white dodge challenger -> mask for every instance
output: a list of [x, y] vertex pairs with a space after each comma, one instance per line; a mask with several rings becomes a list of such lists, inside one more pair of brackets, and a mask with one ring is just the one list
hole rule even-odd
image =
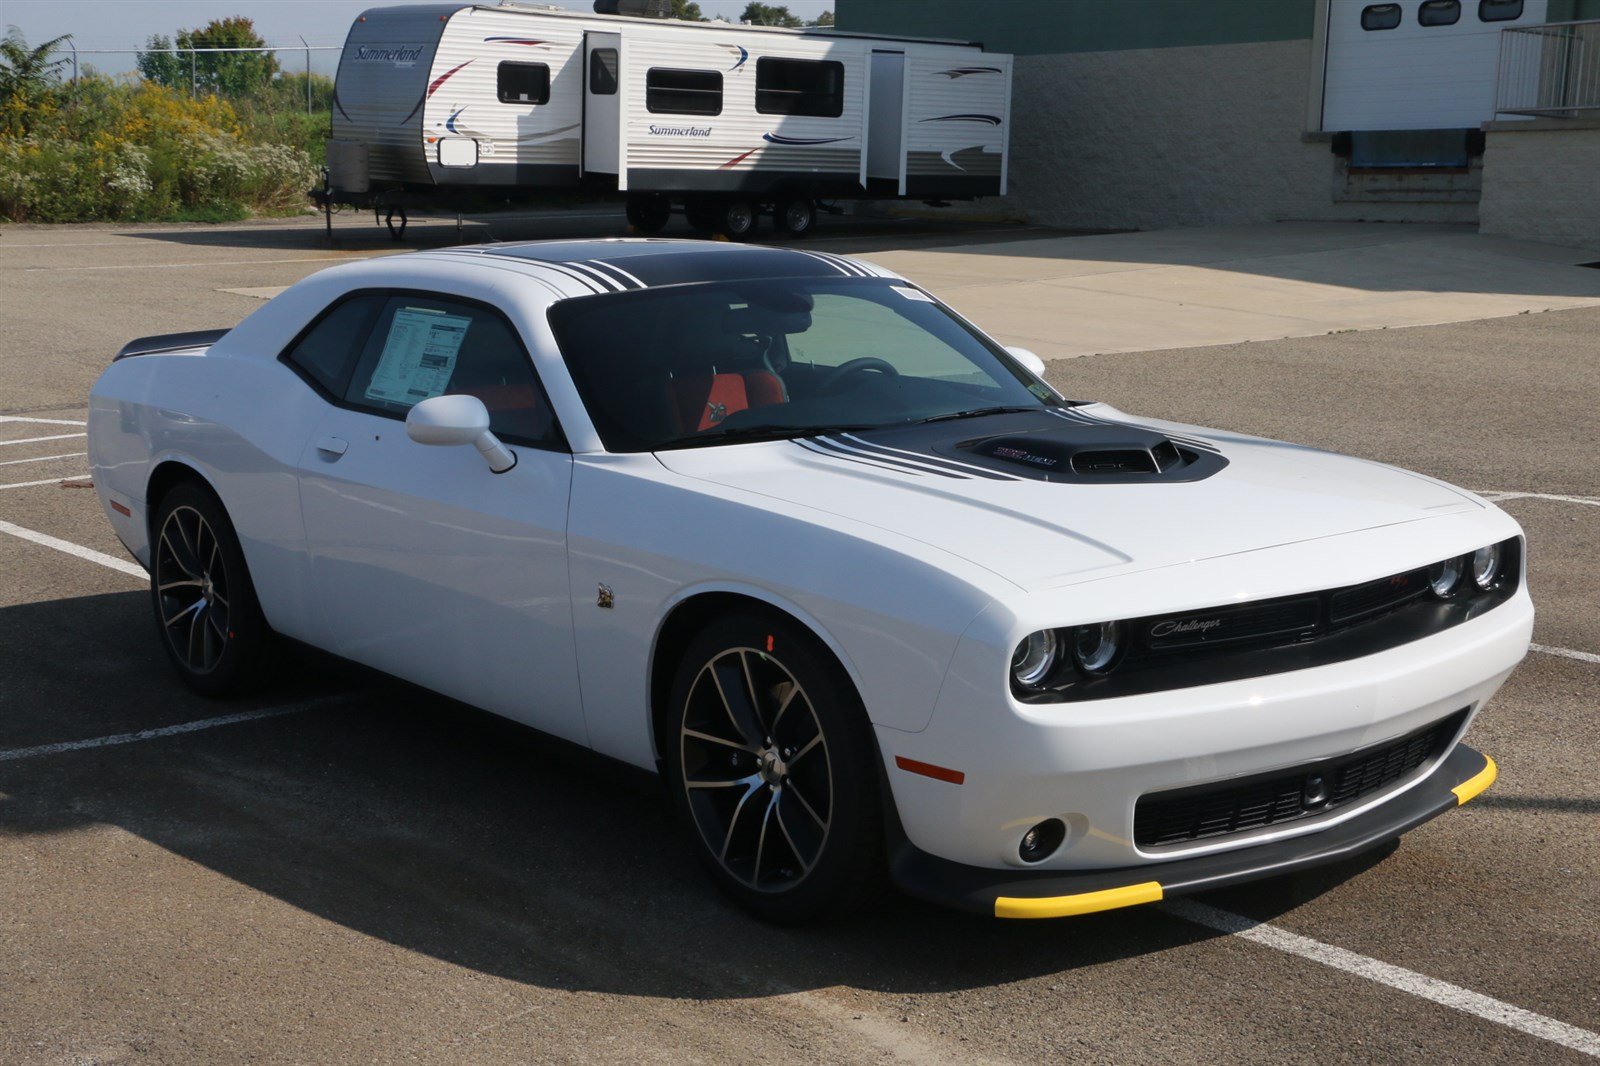
[[1077, 915], [1287, 872], [1368, 850], [1483, 791], [1497, 771], [1460, 738], [1527, 650], [1533, 618], [1519, 525], [1487, 501], [1423, 475], [1288, 444], [1145, 419], [1057, 395], [1031, 353], [1000, 346], [914, 283], [864, 262], [798, 250], [652, 239], [483, 245], [340, 265], [299, 282], [229, 331], [148, 338], [127, 345], [93, 387], [88, 429], [95, 488], [120, 539], [149, 572], [156, 625], [176, 671], [199, 692], [222, 696], [252, 682], [277, 637], [313, 646], [662, 775], [692, 845], [724, 891], [767, 919], [795, 923], [859, 909], [887, 882], [920, 897], [1008, 918]]

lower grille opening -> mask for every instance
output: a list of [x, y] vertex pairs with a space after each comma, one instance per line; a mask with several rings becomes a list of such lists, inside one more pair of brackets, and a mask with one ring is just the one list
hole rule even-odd
[[1139, 799], [1135, 811], [1134, 840], [1139, 847], [1152, 847], [1222, 837], [1326, 814], [1390, 786], [1443, 755], [1468, 715], [1466, 708], [1446, 718], [1401, 737], [1339, 757], [1251, 777], [1193, 787], [1147, 794]]

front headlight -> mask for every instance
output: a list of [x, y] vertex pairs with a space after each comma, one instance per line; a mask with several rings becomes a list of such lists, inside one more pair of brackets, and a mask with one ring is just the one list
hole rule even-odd
[[1104, 622], [1075, 628], [1073, 636], [1073, 654], [1076, 665], [1086, 674], [1095, 675], [1103, 674], [1114, 664], [1121, 649], [1121, 625], [1117, 622]]
[[1053, 672], [1059, 657], [1059, 644], [1054, 630], [1044, 630], [1030, 635], [1017, 647], [1012, 660], [1012, 674], [1015, 681], [1024, 688], [1036, 688]]
[[1500, 582], [1503, 554], [1501, 544], [1493, 544], [1476, 550], [1472, 558], [1472, 573], [1474, 582], [1480, 590], [1490, 591]]
[[1463, 572], [1462, 558], [1452, 558], [1434, 564], [1429, 568], [1428, 577], [1433, 593], [1441, 599], [1449, 598], [1456, 590]]

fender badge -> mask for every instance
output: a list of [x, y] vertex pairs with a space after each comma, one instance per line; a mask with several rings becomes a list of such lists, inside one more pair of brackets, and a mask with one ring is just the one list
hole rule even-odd
[[604, 609], [610, 609], [614, 607], [614, 594], [612, 589], [604, 583], [599, 583], [597, 589], [597, 607]]

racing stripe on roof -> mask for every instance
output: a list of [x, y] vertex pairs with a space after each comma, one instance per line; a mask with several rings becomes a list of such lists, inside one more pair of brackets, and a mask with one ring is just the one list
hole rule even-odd
[[610, 275], [596, 268], [585, 263], [568, 261], [560, 264], [571, 270], [577, 271], [585, 275], [597, 279], [606, 291], [625, 291], [629, 287]]
[[589, 259], [580, 263], [571, 261], [570, 265], [577, 267], [580, 266], [603, 272], [625, 288], [631, 289], [646, 288], [646, 284], [635, 275], [610, 262], [597, 259]]

